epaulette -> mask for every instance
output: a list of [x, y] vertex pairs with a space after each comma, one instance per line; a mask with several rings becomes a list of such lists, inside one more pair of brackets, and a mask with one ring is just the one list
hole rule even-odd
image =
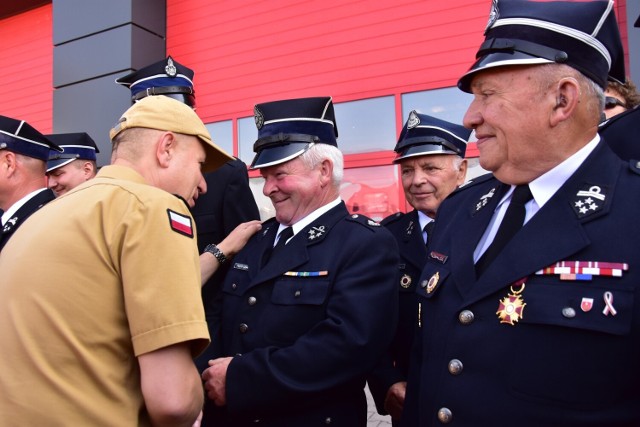
[[447, 197], [451, 197], [467, 189], [475, 186], [485, 182], [491, 179], [495, 179], [492, 173], [487, 173], [467, 181], [461, 185]]
[[385, 226], [386, 226], [395, 222], [401, 219], [406, 214], [402, 212], [397, 212], [395, 213], [390, 215], [385, 218], [381, 221], [380, 220], [380, 225]]
[[366, 216], [359, 214], [354, 214], [348, 216], [347, 220], [358, 223], [364, 226], [369, 229], [377, 228], [382, 227], [380, 223], [373, 220]]
[[631, 171], [635, 173], [640, 175], [640, 161], [638, 160], [633, 160], [633, 159], [629, 161], [629, 164]]

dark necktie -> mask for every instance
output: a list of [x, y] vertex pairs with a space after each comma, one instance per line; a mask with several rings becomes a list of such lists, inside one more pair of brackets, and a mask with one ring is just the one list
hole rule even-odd
[[279, 235], [279, 239], [276, 245], [269, 251], [267, 251], [266, 255], [263, 259], [265, 265], [269, 260], [276, 252], [280, 250], [285, 246], [287, 241], [293, 236], [293, 230], [291, 226], [285, 228], [281, 231]]
[[528, 185], [518, 185], [515, 189], [508, 207], [493, 241], [475, 265], [477, 277], [480, 277], [490, 264], [497, 256], [516, 233], [523, 225], [526, 213], [525, 204], [532, 199], [532, 195]]
[[431, 237], [431, 234], [435, 224], [435, 221], [431, 221], [425, 225], [423, 229], [427, 236], [427, 238], [425, 243], [427, 246]]

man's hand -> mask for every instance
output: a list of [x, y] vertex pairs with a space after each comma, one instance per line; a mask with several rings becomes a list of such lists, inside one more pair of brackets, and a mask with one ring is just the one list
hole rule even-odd
[[209, 367], [203, 372], [202, 377], [204, 381], [204, 386], [208, 397], [218, 406], [222, 406], [226, 405], [226, 376], [228, 367], [233, 357], [226, 357], [208, 361]]
[[397, 382], [391, 386], [387, 392], [385, 399], [384, 406], [385, 410], [388, 412], [392, 419], [396, 420], [400, 420], [402, 413], [404, 403], [405, 399], [406, 388], [407, 382]]

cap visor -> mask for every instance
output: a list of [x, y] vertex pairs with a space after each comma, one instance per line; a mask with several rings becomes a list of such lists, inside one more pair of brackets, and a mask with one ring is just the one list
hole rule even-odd
[[259, 151], [254, 158], [249, 169], [254, 169], [267, 167], [279, 164], [293, 159], [303, 154], [309, 147], [311, 143], [301, 143], [295, 142], [284, 145], [266, 148]]
[[420, 156], [433, 155], [444, 154], [451, 155], [449, 154], [457, 155], [458, 153], [442, 145], [436, 144], [426, 144], [422, 145], [412, 146], [405, 150], [396, 157], [393, 161], [394, 164], [406, 158], [416, 157]]
[[46, 172], [48, 173], [56, 169], [66, 165], [77, 159], [75, 158], [63, 158], [59, 159], [51, 160], [47, 161], [47, 167]]
[[475, 62], [471, 67], [468, 72], [463, 75], [459, 80], [457, 85], [463, 92], [471, 93], [471, 82], [476, 73], [485, 70], [499, 67], [517, 65], [537, 65], [541, 64], [552, 63], [552, 61], [546, 59], [533, 56], [517, 51], [512, 53], [499, 52], [487, 54]]
[[201, 139], [204, 145], [206, 154], [206, 159], [203, 166], [202, 171], [205, 172], [209, 172], [213, 171], [217, 169], [229, 161], [235, 159], [225, 152], [222, 148], [218, 147], [215, 143]]

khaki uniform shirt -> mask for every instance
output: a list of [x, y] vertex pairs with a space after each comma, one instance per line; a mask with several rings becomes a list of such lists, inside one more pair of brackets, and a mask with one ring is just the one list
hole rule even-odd
[[31, 217], [15, 234], [0, 257], [0, 425], [83, 426], [136, 426], [150, 424], [141, 392], [139, 366], [136, 356], [181, 342], [191, 341], [194, 357], [207, 345], [209, 339], [200, 294], [200, 270], [193, 223], [187, 206], [181, 199], [145, 183], [143, 178], [130, 168], [106, 165], [95, 178], [50, 203]]

